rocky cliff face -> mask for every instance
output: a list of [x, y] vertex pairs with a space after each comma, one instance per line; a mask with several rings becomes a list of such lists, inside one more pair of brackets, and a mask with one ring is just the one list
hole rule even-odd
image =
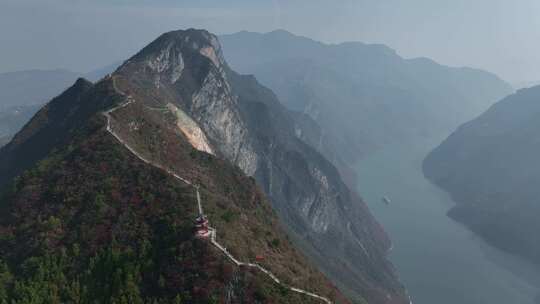
[[290, 112], [283, 107], [272, 92], [258, 83], [253, 77], [238, 75], [230, 69], [224, 60], [220, 46], [216, 37], [204, 31], [189, 30], [172, 32], [163, 35], [129, 60], [116, 73], [119, 89], [133, 95], [136, 100], [144, 100], [146, 106], [157, 108], [172, 104], [194, 120], [208, 141], [207, 145], [215, 154], [228, 160], [237, 166], [246, 174], [254, 177], [269, 196], [280, 217], [294, 238], [311, 258], [316, 261], [329, 276], [337, 281], [341, 287], [357, 297], [365, 297], [373, 303], [406, 302], [403, 289], [397, 281], [392, 268], [385, 258], [389, 243], [385, 234], [372, 217], [360, 198], [346, 187], [336, 169], [315, 150], [295, 136], [295, 124]]
[[159, 101], [168, 100], [172, 104], [178, 106], [197, 122], [208, 138], [212, 141], [211, 145], [218, 148], [222, 155], [240, 167], [249, 175], [254, 175], [257, 161], [251, 142], [247, 136], [247, 128], [240, 115], [237, 97], [232, 93], [225, 74], [226, 65], [216, 38], [206, 33], [192, 31], [191, 35], [180, 35], [173, 33], [163, 35], [119, 68], [117, 74], [123, 76], [131, 84], [148, 89], [153, 94], [159, 96], [160, 100], [156, 100], [158, 106], [164, 106]]
[[[271, 89], [288, 108], [309, 116], [323, 128], [316, 147], [327, 159], [332, 161], [345, 176], [351, 176], [347, 168], [359, 158], [391, 143], [414, 139], [418, 137], [447, 135], [460, 124], [478, 115], [496, 101], [511, 92], [511, 87], [493, 74], [473, 69], [446, 67], [424, 58], [414, 59], [404, 59], [393, 50], [383, 45], [373, 45], [356, 42], [349, 42], [337, 44], [326, 44], [280, 30], [264, 34], [244, 32], [221, 36], [225, 56], [232, 68], [242, 73], [254, 74], [260, 82]], [[351, 184], [357, 186], [352, 179]]]
[[540, 206], [538, 202], [540, 191], [537, 185], [540, 181], [540, 167], [537, 162], [540, 151], [540, 142], [537, 137], [540, 126], [540, 87], [521, 90], [497, 103], [482, 115], [463, 125], [424, 159], [424, 173], [428, 178], [451, 194], [457, 204], [449, 213], [452, 217], [462, 222], [494, 244], [504, 249], [527, 257], [536, 262], [540, 262], [540, 245], [536, 232], [540, 227]]

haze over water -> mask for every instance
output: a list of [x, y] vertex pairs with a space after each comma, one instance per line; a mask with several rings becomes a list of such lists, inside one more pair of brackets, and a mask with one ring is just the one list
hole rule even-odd
[[[423, 139], [411, 144], [395, 144], [363, 160], [356, 166], [359, 176], [358, 189], [366, 201], [375, 217], [379, 220], [391, 237], [394, 246], [390, 258], [396, 267], [401, 280], [406, 285], [414, 304], [480, 304], [484, 303], [497, 304], [534, 304], [540, 291], [540, 268], [522, 259], [501, 251], [485, 243], [481, 238], [446, 216], [446, 212], [454, 204], [446, 193], [425, 179], [421, 171], [421, 162], [425, 156], [440, 140], [427, 140]], [[380, 198], [387, 196], [393, 201], [388, 205], [384, 204]]]

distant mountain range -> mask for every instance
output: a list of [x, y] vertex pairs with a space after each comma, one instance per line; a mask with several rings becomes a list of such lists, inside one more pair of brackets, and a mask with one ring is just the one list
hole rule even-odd
[[540, 153], [540, 86], [521, 90], [497, 103], [484, 113], [473, 120], [462, 125], [438, 147], [428, 155], [424, 162], [424, 173], [428, 178], [451, 194], [457, 204], [450, 212], [450, 216], [462, 222], [494, 244], [502, 248], [529, 258], [536, 262], [540, 262], [540, 239], [536, 233], [540, 228], [540, 187], [540, 165], [538, 161]]
[[[385, 255], [391, 243], [357, 194], [346, 186], [335, 167], [314, 149], [298, 138], [293, 114], [279, 103], [275, 95], [252, 77], [234, 73], [226, 63], [216, 36], [201, 30], [172, 31], [161, 36], [123, 64], [113, 73], [94, 84], [83, 78], [44, 106], [7, 145], [0, 149], [0, 186], [3, 190], [0, 218], [0, 300], [18, 300], [29, 294], [54, 302], [196, 303], [321, 303], [320, 299], [286, 288], [290, 286], [313, 292], [336, 303], [406, 303], [410, 302]], [[217, 239], [224, 247], [219, 249], [210, 242], [195, 238], [196, 201], [194, 184], [200, 187], [209, 221], [218, 232]], [[277, 280], [254, 267], [236, 267], [223, 252], [247, 262], [260, 264], [277, 276]]]
[[[335, 44], [326, 44], [279, 30], [265, 34], [245, 32], [221, 36], [225, 55], [232, 67], [242, 73], [254, 74], [257, 79], [274, 91], [280, 100], [289, 108], [298, 112], [297, 132], [337, 165], [344, 174], [355, 160], [382, 147], [387, 143], [402, 140], [415, 136], [439, 136], [450, 133], [455, 127], [479, 114], [497, 100], [510, 93], [512, 87], [491, 73], [468, 68], [453, 68], [444, 66], [425, 58], [404, 59], [387, 46], [350, 42]], [[314, 120], [322, 129], [305, 130], [310, 124], [309, 119]]]
[[66, 70], [59, 69], [55, 70], [30, 70], [4, 73], [0, 73], [0, 147], [25, 124], [37, 111], [41, 106], [52, 98], [58, 95], [72, 84], [79, 77], [84, 77], [92, 81], [96, 81], [111, 72], [118, 67], [121, 63], [116, 63], [88, 73], [78, 73]]

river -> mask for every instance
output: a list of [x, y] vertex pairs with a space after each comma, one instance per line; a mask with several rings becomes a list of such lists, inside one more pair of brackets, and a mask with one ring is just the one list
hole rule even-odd
[[[446, 212], [454, 204], [446, 193], [425, 179], [421, 171], [421, 161], [425, 156], [440, 140], [418, 140], [413, 144], [395, 144], [364, 159], [357, 166], [359, 191], [375, 216], [391, 237], [393, 244], [390, 259], [396, 267], [401, 280], [406, 286], [414, 304], [537, 304], [540, 291], [540, 269], [522, 259], [503, 252], [487, 244], [480, 238], [461, 225], [446, 216]], [[388, 196], [392, 202], [388, 205], [383, 203], [381, 197]]]

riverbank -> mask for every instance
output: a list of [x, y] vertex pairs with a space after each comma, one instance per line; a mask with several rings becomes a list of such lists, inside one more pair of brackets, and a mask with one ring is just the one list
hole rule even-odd
[[[526, 304], [538, 304], [535, 300], [540, 292], [540, 269], [531, 263], [501, 251], [489, 245], [462, 225], [449, 218], [446, 213], [455, 204], [446, 193], [425, 179], [421, 171], [421, 163], [425, 155], [440, 141], [420, 139], [412, 144], [396, 144], [363, 159], [355, 166], [358, 174], [358, 188], [376, 218], [381, 222], [391, 237], [394, 245], [390, 257], [415, 304], [476, 304], [480, 303], [501, 304], [513, 303]], [[391, 200], [391, 204], [383, 204], [380, 199], [386, 195]]]

